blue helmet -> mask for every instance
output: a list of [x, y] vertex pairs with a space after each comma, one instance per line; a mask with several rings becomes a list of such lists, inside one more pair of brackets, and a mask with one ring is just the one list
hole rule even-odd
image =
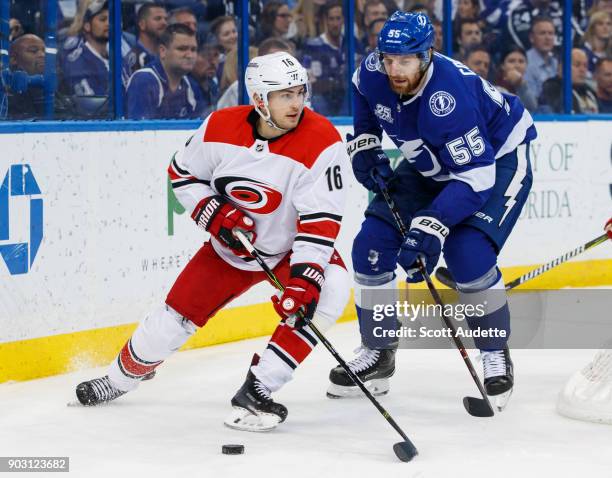
[[428, 16], [422, 13], [407, 13], [396, 10], [385, 23], [378, 37], [378, 51], [383, 54], [401, 55], [425, 53], [431, 48], [434, 42], [435, 35], [435, 31]]

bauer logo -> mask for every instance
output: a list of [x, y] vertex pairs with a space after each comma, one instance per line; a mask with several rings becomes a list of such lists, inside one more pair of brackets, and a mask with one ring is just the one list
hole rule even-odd
[[[6, 172], [0, 184], [0, 254], [11, 275], [25, 274], [31, 269], [43, 237], [43, 201], [40, 189], [35, 179], [30, 166], [26, 164], [11, 165]], [[21, 224], [26, 226], [20, 229]]]

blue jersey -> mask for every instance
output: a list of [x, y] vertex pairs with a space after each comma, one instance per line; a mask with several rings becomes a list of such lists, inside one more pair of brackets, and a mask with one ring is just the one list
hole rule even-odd
[[67, 93], [71, 95], [84, 96], [107, 96], [109, 93], [109, 61], [92, 48], [87, 42], [79, 42], [78, 46], [64, 56], [62, 63], [63, 79]]
[[366, 132], [382, 138], [383, 129], [406, 158], [395, 174], [407, 169], [418, 171], [425, 182], [441, 190], [428, 207], [438, 212], [446, 225], [453, 226], [477, 211], [490, 197], [496, 179], [496, 161], [515, 150], [518, 146], [535, 138], [536, 132], [531, 116], [516, 96], [501, 93], [461, 63], [436, 53], [426, 73], [423, 85], [414, 96], [402, 98], [391, 90], [387, 76], [382, 73], [377, 54], [367, 56], [353, 76], [354, 99], [354, 120], [355, 136]]
[[201, 117], [204, 107], [203, 95], [199, 86], [193, 79], [188, 76], [183, 77], [178, 87], [174, 92], [170, 90], [167, 76], [160, 61], [154, 61], [150, 66], [136, 71], [129, 80], [127, 91], [127, 117], [131, 119], [193, 119]]

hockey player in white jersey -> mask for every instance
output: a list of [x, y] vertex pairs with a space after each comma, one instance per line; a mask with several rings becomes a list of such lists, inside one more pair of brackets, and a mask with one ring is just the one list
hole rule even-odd
[[[342, 313], [348, 299], [349, 281], [346, 269], [333, 245], [340, 228], [345, 199], [343, 176], [348, 169], [348, 157], [339, 134], [329, 121], [304, 106], [308, 95], [307, 72], [289, 53], [280, 52], [252, 59], [245, 72], [247, 92], [254, 105], [229, 108], [212, 113], [173, 158], [168, 171], [175, 194], [199, 227], [210, 233], [211, 237], [195, 255], [180, 274], [162, 306], [145, 318], [111, 364], [107, 376], [78, 384], [76, 394], [82, 405], [95, 405], [113, 400], [134, 389], [220, 309], [254, 285], [266, 280], [266, 276], [235, 236], [237, 229], [249, 236], [256, 248], [286, 287], [282, 296], [272, 296], [272, 302], [281, 319], [260, 359], [256, 354], [243, 384], [231, 401], [233, 411], [224, 423], [232, 428], [260, 431], [272, 429], [287, 417], [287, 408], [270, 396], [290, 380], [295, 369], [310, 353], [317, 341], [309, 326], [311, 321], [322, 331], [327, 330]], [[304, 318], [294, 322], [300, 310]]]

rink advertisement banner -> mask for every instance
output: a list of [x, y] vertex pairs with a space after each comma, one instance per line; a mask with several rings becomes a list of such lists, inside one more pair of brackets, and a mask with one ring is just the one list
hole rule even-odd
[[[123, 344], [136, 322], [163, 301], [175, 278], [206, 239], [205, 233], [196, 227], [169, 187], [166, 172], [172, 154], [191, 135], [191, 131], [120, 131], [116, 132], [0, 134], [0, 332], [0, 381], [14, 375], [6, 369], [24, 367], [29, 355], [43, 354], [40, 361], [50, 361], [44, 354], [61, 347], [62, 365], [49, 364], [49, 370], [65, 370], [67, 361], [88, 363], [95, 348], [93, 363], [98, 363]], [[539, 138], [530, 145], [535, 182], [528, 201], [499, 261], [505, 272], [513, 276], [599, 235], [611, 209], [610, 123], [593, 121], [573, 123], [538, 123]], [[194, 340], [194, 347], [271, 333], [277, 319], [268, 303], [272, 288], [260, 284], [229, 304]], [[612, 247], [605, 243], [543, 277], [536, 287], [592, 286], [611, 284]], [[368, 195], [347, 170], [344, 183], [349, 197], [337, 246], [349, 268], [351, 243], [360, 226]], [[341, 126], [337, 128], [343, 137], [352, 129]], [[386, 137], [385, 147], [392, 153], [391, 144]], [[355, 316], [350, 306], [344, 315]], [[16, 352], [24, 360], [14, 361]]]

